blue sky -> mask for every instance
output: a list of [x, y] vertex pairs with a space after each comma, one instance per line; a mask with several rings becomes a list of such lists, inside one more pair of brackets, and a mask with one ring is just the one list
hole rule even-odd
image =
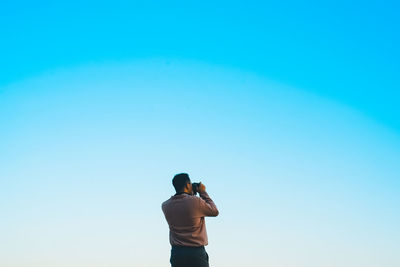
[[355, 106], [371, 116], [399, 128], [397, 106], [399, 82], [397, 73], [399, 61], [399, 37], [397, 33], [399, 22], [397, 11], [400, 5], [395, 1], [351, 1], [320, 2], [316, 1], [255, 2], [251, 3], [215, 1], [203, 3], [171, 1], [137, 2], [133, 1], [93, 2], [31, 2], [3, 2], [0, 19], [2, 41], [0, 45], [2, 61], [0, 83], [5, 84], [55, 68], [64, 68], [91, 62], [114, 61], [159, 57], [191, 59], [249, 70], [279, 81], [313, 91], [325, 96], [331, 97]]
[[250, 261], [253, 266], [399, 266], [399, 202], [400, 147], [399, 69], [398, 3], [370, 1], [320, 3], [316, 1], [293, 1], [270, 3], [218, 2], [187, 3], [179, 2], [82, 2], [64, 3], [3, 2], [0, 12], [0, 208], [3, 218], [0, 223], [0, 237], [5, 241], [0, 247], [0, 266], [168, 266], [168, 230], [159, 205], [172, 194], [171, 178], [176, 172], [186, 171], [196, 180], [205, 183], [221, 212], [219, 217], [207, 220], [210, 243], [208, 247], [212, 266], [243, 266]]

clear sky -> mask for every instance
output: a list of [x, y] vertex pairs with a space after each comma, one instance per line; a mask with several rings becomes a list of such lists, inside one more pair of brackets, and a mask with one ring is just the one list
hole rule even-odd
[[399, 20], [397, 2], [359, 1], [337, 1], [323, 4], [318, 1], [254, 2], [121, 2], [2, 2], [0, 12], [0, 266], [11, 267], [80, 266], [169, 266], [168, 228], [161, 211], [161, 203], [173, 194], [171, 179], [177, 172], [188, 172], [193, 181], [202, 181], [219, 208], [220, 217], [206, 219], [210, 243], [207, 248], [212, 266], [343, 267], [400, 267], [400, 129]]

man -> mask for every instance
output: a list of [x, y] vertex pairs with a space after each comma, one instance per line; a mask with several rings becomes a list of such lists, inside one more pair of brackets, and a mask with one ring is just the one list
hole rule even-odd
[[206, 191], [206, 187], [200, 183], [197, 189], [199, 193], [200, 197], [195, 196], [193, 192], [193, 186], [187, 173], [181, 173], [174, 176], [172, 183], [177, 193], [162, 204], [162, 209], [169, 226], [170, 232], [169, 236], [170, 244], [172, 245], [170, 261], [172, 267], [209, 267], [208, 255], [204, 248], [208, 243], [205, 221], [205, 216], [216, 216], [220, 213], [212, 200], [208, 195]]

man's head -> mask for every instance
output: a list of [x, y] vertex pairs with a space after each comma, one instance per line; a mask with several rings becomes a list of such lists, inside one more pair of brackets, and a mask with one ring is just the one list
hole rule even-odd
[[188, 174], [186, 173], [180, 173], [175, 175], [172, 181], [174, 187], [177, 193], [179, 193], [183, 192], [191, 194], [192, 190], [192, 185]]

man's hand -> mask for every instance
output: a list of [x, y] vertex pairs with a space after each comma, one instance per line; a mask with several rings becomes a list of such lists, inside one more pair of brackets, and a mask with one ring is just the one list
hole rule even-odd
[[206, 192], [206, 188], [205, 185], [200, 182], [198, 189], [198, 192], [201, 193], [205, 193]]

